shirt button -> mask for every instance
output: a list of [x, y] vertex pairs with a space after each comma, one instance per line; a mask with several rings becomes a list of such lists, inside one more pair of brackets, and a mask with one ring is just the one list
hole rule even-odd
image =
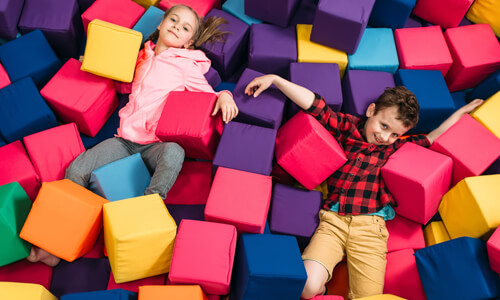
[[346, 191], [344, 189], [340, 189], [340, 193], [342, 194]]
[[353, 176], [353, 173], [349, 173], [348, 176], [351, 177]]
[[361, 157], [358, 157], [357, 160], [360, 161], [361, 161]]

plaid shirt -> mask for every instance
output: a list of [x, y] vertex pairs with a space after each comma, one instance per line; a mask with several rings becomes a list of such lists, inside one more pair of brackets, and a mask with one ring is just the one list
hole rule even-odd
[[374, 213], [388, 204], [397, 206], [392, 196], [388, 191], [384, 182], [381, 177], [381, 169], [389, 157], [406, 142], [412, 142], [425, 147], [431, 146], [428, 140], [424, 134], [411, 136], [405, 139], [400, 139], [390, 145], [376, 145], [368, 143], [362, 134], [366, 121], [351, 115], [332, 111], [320, 95], [315, 94], [315, 99], [312, 105], [306, 112], [314, 117], [332, 134], [342, 147], [348, 161], [327, 179], [328, 195], [323, 204], [323, 208], [329, 210], [333, 204], [339, 202], [339, 215], [349, 214], [354, 215]]

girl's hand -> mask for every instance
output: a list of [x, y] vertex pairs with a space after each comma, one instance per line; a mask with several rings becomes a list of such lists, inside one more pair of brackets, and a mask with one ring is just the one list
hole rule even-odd
[[226, 124], [236, 117], [238, 114], [238, 109], [232, 97], [229, 93], [224, 92], [219, 95], [219, 96], [216, 102], [214, 109], [212, 113], [212, 116], [214, 116], [219, 112], [217, 111], [221, 110], [222, 118], [223, 120]]
[[259, 96], [262, 92], [269, 88], [273, 83], [275, 75], [271, 74], [267, 74], [269, 75], [265, 75], [258, 77], [254, 78], [246, 87], [245, 90], [245, 94], [249, 95], [249, 96], [253, 95], [255, 97]]

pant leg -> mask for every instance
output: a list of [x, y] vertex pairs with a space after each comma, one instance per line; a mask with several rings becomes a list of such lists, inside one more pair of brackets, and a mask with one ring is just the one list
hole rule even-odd
[[65, 174], [65, 178], [69, 179], [78, 184], [86, 188], [88, 187], [90, 178], [93, 171], [105, 165], [133, 154], [121, 138], [114, 137], [103, 141], [86, 151], [82, 153], [76, 158], [74, 160], [67, 169]]
[[184, 150], [178, 144], [170, 142], [164, 142], [151, 144], [141, 150], [141, 156], [149, 170], [153, 174], [150, 183], [144, 194], [151, 194], [158, 193], [162, 199], [165, 199], [168, 192], [173, 185], [182, 167], [184, 159]]

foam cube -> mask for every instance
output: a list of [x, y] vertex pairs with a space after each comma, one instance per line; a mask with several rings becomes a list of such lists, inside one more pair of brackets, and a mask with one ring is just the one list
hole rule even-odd
[[[252, 233], [263, 233], [270, 204], [272, 189], [272, 182], [271, 177], [239, 170], [219, 167], [216, 172], [207, 202], [205, 210], [205, 220], [210, 221], [231, 224], [235, 226], [239, 233], [245, 232]], [[240, 208], [245, 207], [245, 209]]]
[[235, 254], [237, 234], [236, 229], [233, 225], [185, 219], [181, 221], [175, 243], [171, 266], [168, 278], [174, 285], [183, 284], [195, 284], [200, 285], [205, 293], [219, 295], [223, 295], [228, 294]]
[[405, 249], [410, 249], [417, 250], [425, 247], [424, 237], [421, 225], [418, 223], [406, 218], [399, 215], [396, 215], [394, 219], [386, 222], [387, 229], [389, 233], [387, 245], [388, 252], [393, 252]]
[[32, 201], [34, 201], [38, 192], [40, 179], [31, 162], [21, 141], [16, 141], [7, 145], [0, 147], [0, 185], [4, 185], [13, 182], [18, 182]]
[[356, 51], [364, 31], [368, 23], [368, 20], [375, 1], [373, 0], [363, 1], [359, 0], [349, 1], [338, 1], [334, 2], [325, 0], [320, 0], [314, 18], [311, 34], [311, 41], [330, 47], [352, 54]]
[[427, 299], [419, 276], [413, 249], [404, 249], [394, 252], [388, 253], [386, 258], [387, 262], [384, 283], [384, 288], [383, 292], [387, 294], [397, 295], [406, 299], [420, 299], [425, 300]]
[[[212, 160], [213, 158], [222, 133], [223, 125], [221, 115], [211, 116], [217, 97], [215, 93], [201, 92], [175, 91], [169, 93], [161, 114], [156, 130], [156, 134], [159, 139], [165, 142], [174, 142], [179, 144], [184, 150], [187, 157]], [[190, 103], [190, 114], [185, 114], [185, 107], [186, 103]]]
[[435, 1], [423, 0], [418, 0], [414, 8], [413, 14], [433, 24], [440, 25], [443, 29], [449, 28], [458, 27], [474, 0], [462, 0], [458, 1], [442, 0]]
[[316, 43], [310, 40], [312, 25], [306, 24], [297, 24], [296, 28], [297, 36], [297, 62], [324, 63], [334, 63], [338, 64], [341, 78], [342, 78], [347, 67], [348, 61], [348, 57], [346, 52]]
[[149, 277], [133, 281], [121, 283], [117, 284], [111, 271], [110, 279], [108, 283], [107, 290], [115, 289], [119, 289], [126, 290], [131, 292], [138, 293], [140, 287], [146, 285], [164, 285], [166, 277], [165, 274]]
[[73, 122], [69, 124], [62, 125], [49, 129], [24, 137], [23, 141], [30, 158], [36, 171], [39, 175], [42, 182], [45, 182], [64, 179], [66, 169], [75, 158], [85, 150], [76, 126]]
[[206, 16], [206, 18], [214, 16], [215, 17], [222, 17], [228, 21], [228, 23], [220, 26], [220, 30], [232, 33], [225, 36], [225, 42], [204, 43], [201, 48], [202, 48], [212, 62], [212, 66], [218, 71], [223, 81], [226, 80], [237, 71], [239, 67], [247, 61], [248, 51], [248, 43], [249, 25], [235, 17], [224, 11], [213, 8]]
[[452, 188], [444, 195], [439, 207], [439, 212], [449, 234], [452, 239], [465, 236], [477, 238], [489, 233], [497, 228], [500, 223], [500, 204], [496, 200], [500, 194], [500, 174], [494, 175], [486, 175], [470, 177], [465, 178]]
[[489, 24], [475, 24], [473, 25], [456, 27], [447, 29], [444, 34], [445, 39], [448, 44], [453, 59], [453, 63], [445, 79], [450, 91], [456, 91], [474, 87], [486, 78], [500, 67], [500, 44], [496, 38]]
[[10, 78], [9, 77], [5, 69], [1, 63], [0, 65], [0, 89], [10, 84], [11, 84]]
[[377, 0], [373, 6], [370, 16], [368, 25], [375, 27], [389, 27], [393, 29], [399, 28], [403, 28], [412, 11], [415, 5], [416, 0]]
[[369, 105], [377, 100], [380, 95], [384, 92], [386, 88], [392, 88], [396, 86], [393, 74], [387, 72], [364, 70], [348, 70], [342, 80], [342, 88], [343, 100], [342, 111], [358, 117], [365, 117], [366, 111]]
[[168, 212], [162, 200], [158, 194], [144, 196], [122, 200], [105, 204], [103, 208], [104, 236], [105, 244], [116, 283], [121, 283], [166, 273], [169, 272], [177, 227], [173, 219]]
[[453, 159], [452, 185], [456, 184], [461, 180], [467, 177], [481, 175], [500, 155], [500, 139], [483, 126], [472, 117], [467, 114], [460, 118], [457, 122], [435, 140], [429, 149], [445, 154]]
[[0, 297], [3, 299], [22, 299], [45, 300], [57, 300], [57, 298], [44, 287], [38, 284], [25, 283], [9, 282], [0, 282]]
[[466, 15], [466, 18], [474, 23], [485, 23], [490, 25], [497, 36], [500, 37], [500, 21], [497, 17], [500, 12], [500, 8], [497, 4], [495, 0], [478, 0], [474, 1]]
[[116, 134], [120, 121], [118, 113], [120, 109], [116, 109], [109, 118], [98, 133], [93, 137], [91, 137], [82, 133], [80, 135], [83, 143], [86, 149], [88, 149], [102, 141], [109, 138], [114, 137], [114, 134]]
[[500, 274], [500, 231], [499, 226], [494, 232], [492, 236], [487, 240], [487, 245], [486, 243], [487, 248], [488, 256], [491, 269]]
[[467, 237], [462, 237], [421, 249], [415, 253], [416, 263], [427, 299], [448, 299], [452, 298], [471, 299], [490, 299], [500, 296], [500, 279], [497, 273], [490, 269], [485, 242], [478, 239]]
[[362, 36], [355, 54], [348, 54], [348, 68], [358, 70], [367, 70], [380, 71], [392, 73], [396, 72], [399, 66], [399, 62], [393, 32], [390, 28], [366, 28]]
[[15, 39], [18, 32], [17, 26], [22, 10], [25, 1], [11, 0], [9, 1], [4, 1], [0, 9], [0, 38], [11, 39]]
[[414, 15], [410, 15], [407, 20], [406, 22], [402, 28], [410, 28], [421, 27], [423, 26], [422, 21], [424, 21]]
[[32, 204], [29, 198], [22, 188], [19, 183], [15, 182], [10, 183], [0, 186], [0, 231], [4, 245], [6, 245], [0, 249], [0, 266], [3, 266], [27, 257], [30, 253], [31, 245], [25, 241], [19, 238], [19, 233], [28, 215]]
[[180, 224], [180, 222], [184, 219], [196, 220], [203, 221], [205, 220], [204, 214], [205, 210], [205, 205], [173, 205], [170, 204], [166, 205], [169, 212], [175, 220], [176, 224]]
[[222, 81], [219, 74], [218, 74], [217, 70], [212, 67], [210, 67], [207, 73], [204, 74], [204, 76], [209, 84], [215, 89], [221, 82]]
[[319, 223], [318, 213], [321, 206], [322, 196], [321, 192], [317, 191], [309, 191], [277, 183], [273, 188], [272, 200], [269, 215], [269, 225], [272, 232], [292, 235], [304, 238], [310, 238], [314, 232]]
[[142, 196], [149, 185], [151, 180], [151, 176], [146, 166], [141, 157], [141, 153], [136, 153], [103, 166], [95, 170], [91, 174], [89, 184], [89, 189], [95, 193], [105, 198], [110, 201], [114, 201]]
[[75, 122], [80, 132], [90, 136], [95, 136], [104, 125], [118, 105], [118, 101], [112, 80], [107, 78], [101, 77], [81, 70], [82, 63], [71, 57], [43, 88], [40, 93], [52, 108], [62, 122], [67, 123]]
[[57, 181], [44, 182], [22, 229], [20, 233], [20, 237], [58, 257], [68, 261], [72, 261], [88, 252], [92, 247], [102, 227], [102, 204], [108, 201], [67, 179]]
[[90, 250], [82, 257], [89, 258], [102, 258], [106, 256], [104, 252], [105, 252], [104, 245], [104, 235], [102, 230], [101, 230], [91, 250]]
[[179, 174], [175, 182], [169, 191], [165, 200], [165, 204], [202, 205], [206, 204], [206, 203], [212, 182], [212, 162], [194, 161], [185, 161]]
[[270, 175], [272, 168], [272, 164], [277, 130], [236, 122], [233, 121], [225, 126], [222, 136], [213, 161], [213, 165], [217, 167], [221, 166], [264, 175]]
[[425, 246], [430, 246], [443, 242], [447, 241], [451, 239], [442, 221], [432, 221], [425, 226], [423, 230], [425, 242]]
[[283, 27], [287, 27], [292, 16], [300, 1], [296, 0], [281, 0], [270, 2], [263, 0], [256, 0], [252, 1], [244, 1], [244, 10], [246, 15]]
[[276, 145], [276, 157], [278, 164], [305, 187], [310, 190], [314, 188], [322, 182], [347, 161], [345, 154], [336, 140], [313, 116], [299, 112], [278, 130]]
[[236, 257], [235, 270], [235, 277], [233, 281], [233, 287], [232, 296], [237, 300], [248, 299], [299, 299], [306, 281], [307, 277], [305, 270], [295, 238], [290, 236], [269, 234], [262, 235], [252, 234], [243, 234], [239, 242], [238, 253]]
[[327, 294], [340, 295], [345, 299], [348, 298], [348, 293], [349, 289], [348, 282], [348, 277], [347, 264], [345, 260], [341, 260], [334, 268], [332, 274], [332, 279], [326, 285], [328, 290]]
[[399, 60], [399, 68], [404, 69], [433, 70], [439, 70], [445, 78], [453, 62], [453, 59], [443, 34], [439, 26], [427, 26], [429, 27], [409, 28], [396, 29], [394, 34]]
[[48, 42], [41, 30], [38, 29], [33, 31], [0, 46], [0, 59], [12, 82], [17, 81], [25, 77], [31, 77], [36, 84], [38, 88], [42, 88], [57, 71], [60, 67], [61, 63]]
[[416, 133], [427, 133], [436, 128], [455, 111], [455, 106], [453, 100], [444, 80], [441, 72], [434, 70], [411, 70], [399, 69], [395, 75], [395, 79], [396, 85], [402, 85], [415, 94], [418, 100], [420, 107], [419, 116], [419, 120], [415, 128], [409, 131], [411, 134]]
[[450, 157], [433, 151], [412, 143], [406, 143], [391, 156], [382, 168], [381, 173], [387, 188], [394, 198], [398, 205], [395, 209], [396, 213], [421, 224], [425, 224], [436, 214], [441, 198], [449, 190], [452, 175], [453, 165], [453, 161]]
[[199, 285], [181, 285], [177, 286], [173, 285], [159, 286], [146, 286], [148, 285], [139, 287], [139, 294], [142, 300], [169, 299], [181, 299], [204, 300], [208, 300], [208, 298], [203, 291]]
[[[292, 62], [290, 65], [290, 81], [317, 93], [323, 97], [330, 108], [335, 111], [339, 111], [343, 102], [339, 66], [334, 63], [304, 63]], [[297, 112], [301, 110], [299, 106], [290, 101], [286, 107], [287, 120], [294, 116]]]
[[283, 77], [288, 77], [289, 63], [297, 61], [296, 35], [293, 27], [283, 28], [270, 24], [256, 24], [251, 26], [250, 30], [249, 43], [248, 68], [264, 73], [272, 73], [277, 74]]
[[108, 299], [119, 300], [137, 300], [137, 293], [132, 292], [121, 289], [115, 289], [113, 290], [100, 291], [96, 291], [77, 293], [73, 293], [65, 295], [59, 299], [64, 300], [88, 300], [95, 299], [100, 300], [100, 299], [104, 300]]
[[493, 73], [480, 83], [474, 88], [466, 95], [468, 100], [472, 100], [477, 98], [482, 99], [488, 99], [500, 90], [500, 69]]
[[[147, 9], [137, 22], [132, 29], [142, 33], [142, 43], [153, 33], [155, 32], [158, 26], [161, 22], [165, 13], [166, 12], [161, 9], [152, 5], [147, 8]], [[135, 1], [140, 4], [139, 0]], [[157, 0], [154, 1], [158, 2]]]
[[114, 0], [100, 0], [94, 2], [88, 9], [83, 12], [82, 16], [83, 26], [86, 33], [89, 34], [89, 25], [94, 19], [98, 19], [107, 23], [111, 23], [123, 27], [131, 29], [133, 27], [144, 13], [147, 10], [134, 1]]
[[[131, 82], [133, 78], [135, 66], [142, 38], [141, 33], [131, 29], [97, 19], [89, 23], [87, 36], [87, 40], [84, 59], [82, 65], [81, 70], [95, 74], [104, 77], [125, 82]], [[95, 3], [102, 3], [108, 0], [104, 0]], [[132, 3], [136, 4], [131, 1], [126, 1]]]
[[259, 19], [253, 18], [245, 14], [245, 7], [244, 9], [245, 1], [243, 0], [227, 0], [223, 2], [222, 6], [222, 10], [223, 10], [229, 13], [237, 18], [241, 20], [250, 26], [253, 24], [259, 24], [263, 22], [263, 21]]
[[166, 11], [173, 6], [178, 4], [182, 4], [186, 5], [190, 7], [201, 17], [203, 17], [207, 15], [211, 9], [221, 9], [221, 0], [205, 0], [201, 1], [197, 0], [163, 0], [159, 2], [159, 8]]
[[500, 124], [499, 119], [495, 117], [495, 113], [500, 106], [500, 91], [499, 91], [489, 98], [478, 108], [470, 114], [474, 119], [478, 121], [489, 130], [496, 136], [500, 139]]
[[27, 283], [40, 284], [48, 290], [50, 287], [52, 276], [53, 268], [45, 264], [40, 262], [32, 263], [25, 259], [0, 267], [0, 282], [10, 281], [11, 282]]

